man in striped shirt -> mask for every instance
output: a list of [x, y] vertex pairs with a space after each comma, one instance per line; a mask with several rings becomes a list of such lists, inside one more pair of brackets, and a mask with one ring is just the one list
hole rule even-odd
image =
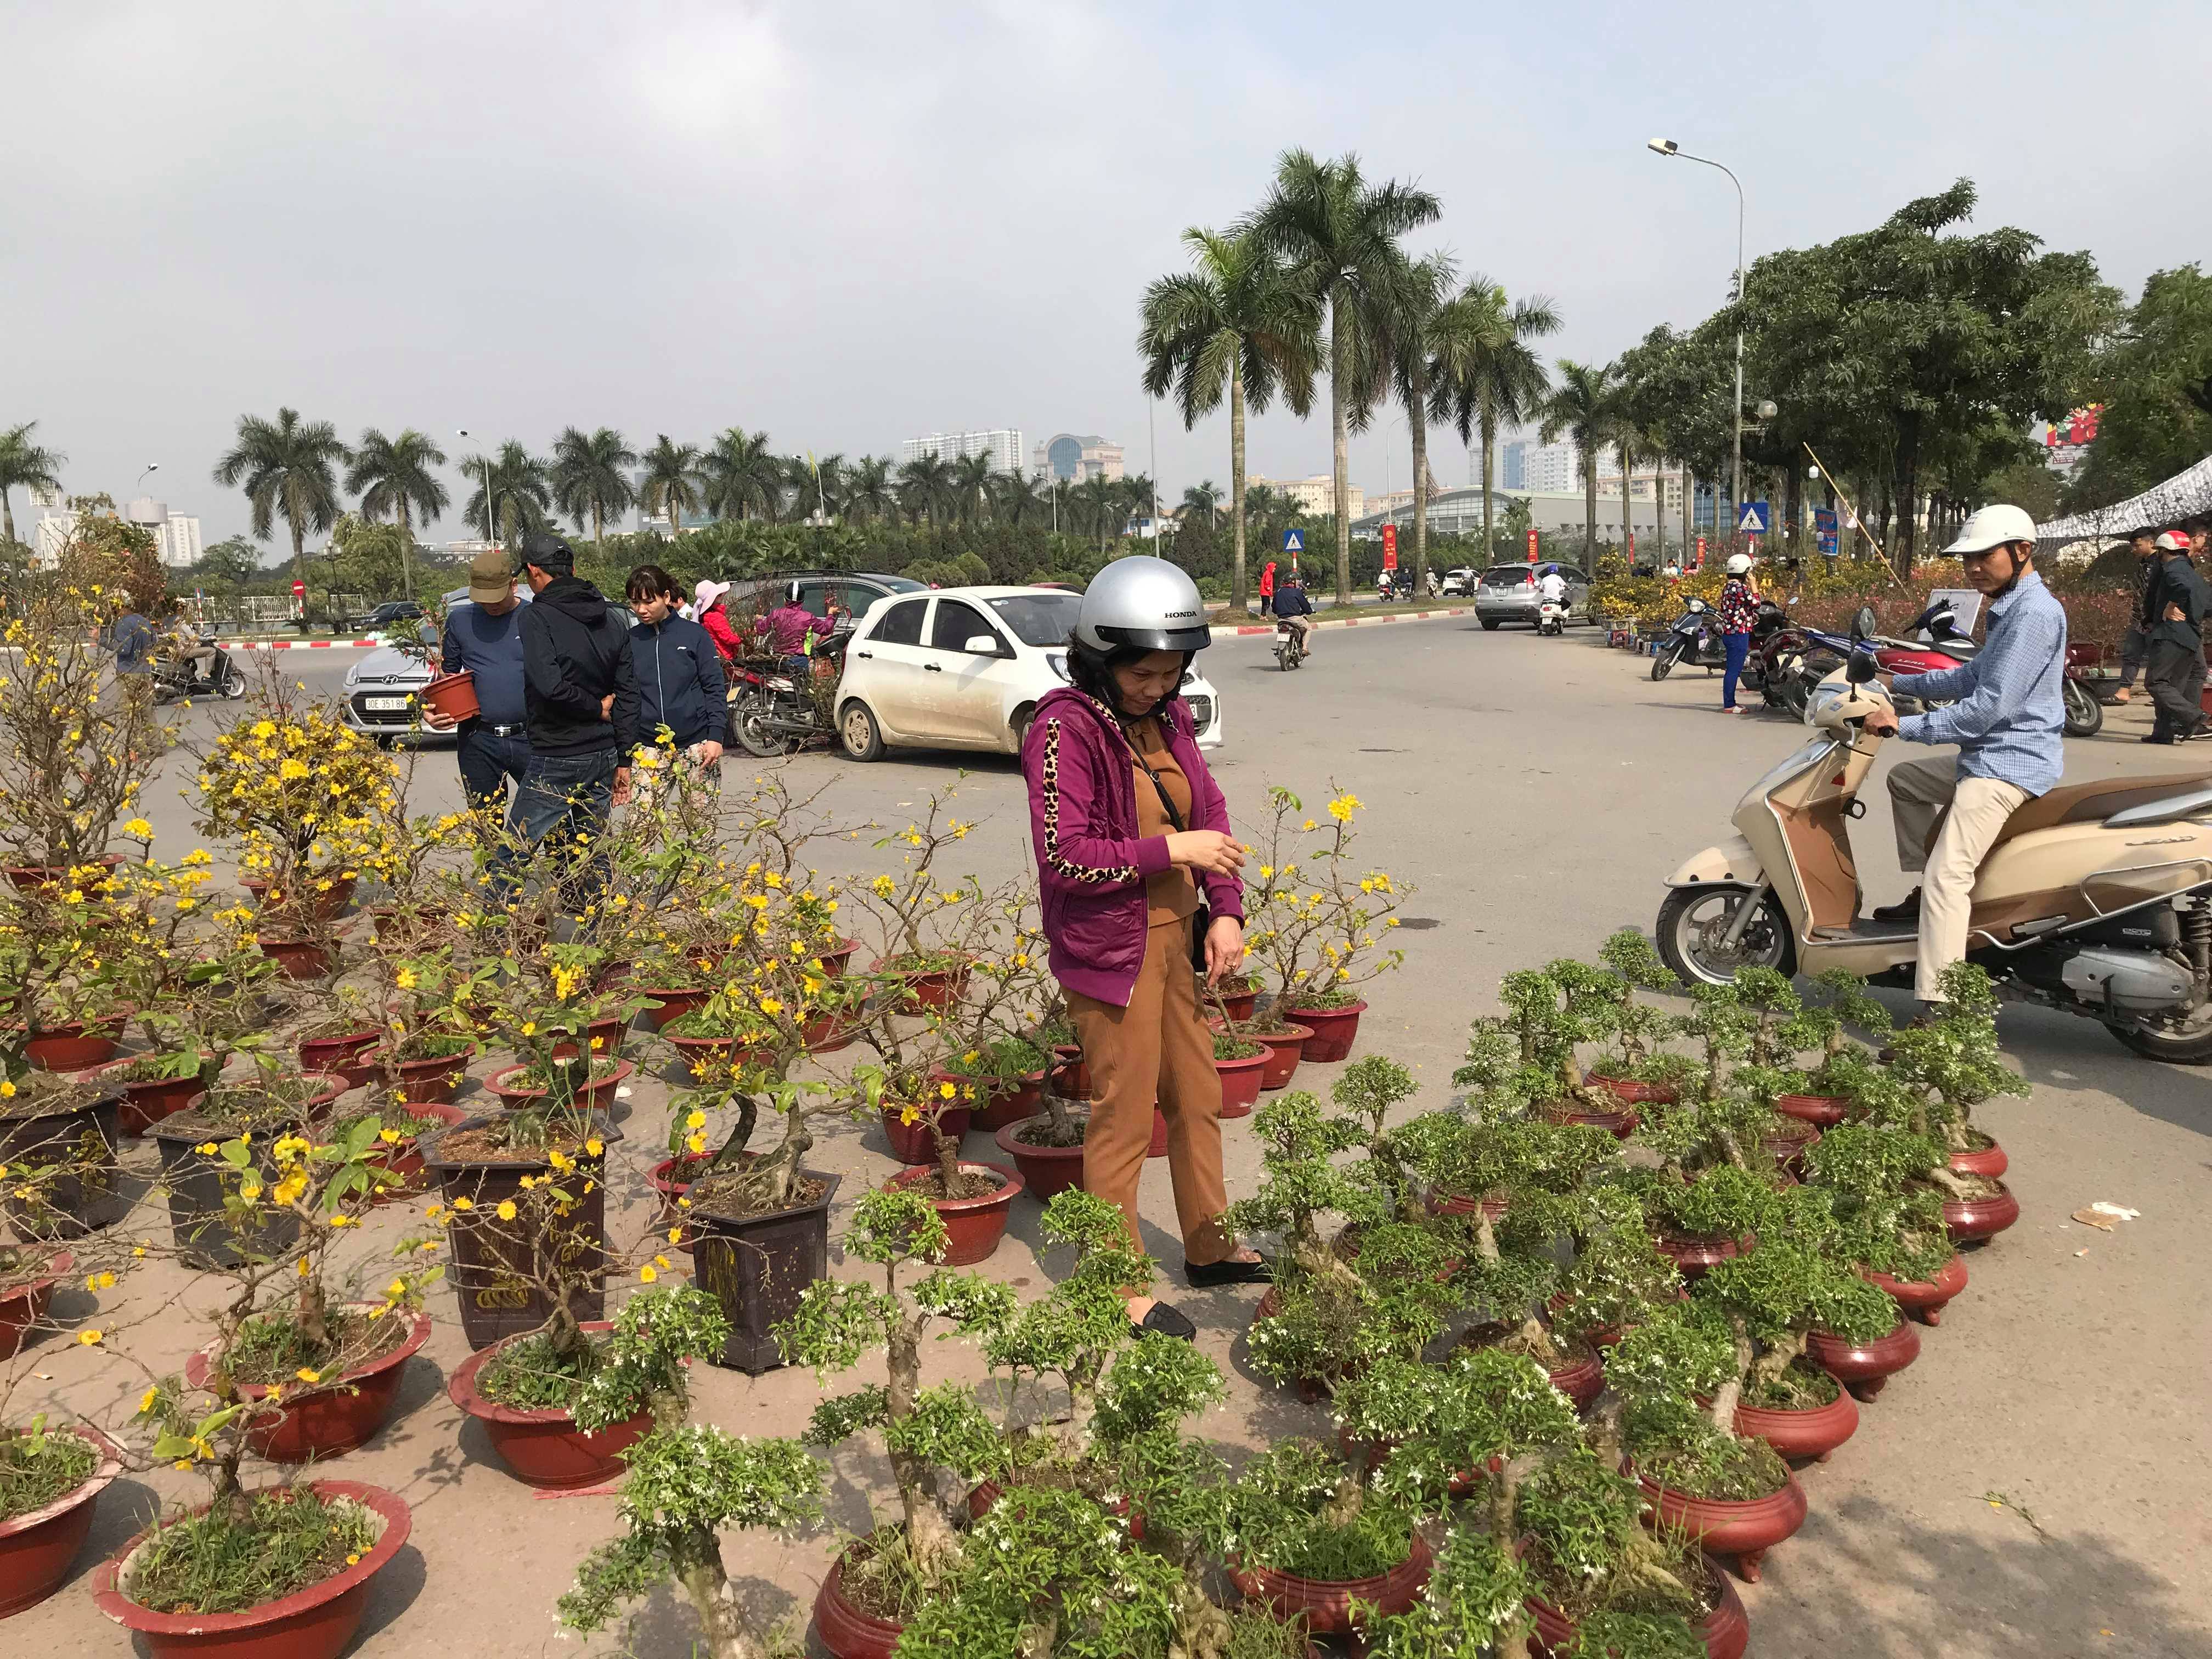
[[1938, 982], [1944, 969], [1965, 957], [1972, 889], [1978, 865], [2014, 810], [2057, 785], [2063, 772], [2063, 681], [2067, 626], [2063, 610], [2033, 568], [2034, 524], [2025, 510], [1994, 505], [1976, 512], [1948, 551], [1962, 556], [1967, 582], [1990, 599], [1984, 647], [1956, 669], [1894, 678], [1893, 690], [1952, 705], [1899, 720], [1891, 709], [1869, 715], [1865, 731], [1928, 744], [1957, 744], [1956, 760], [1933, 758], [1900, 763], [1888, 775], [1899, 855], [1905, 870], [1923, 872], [1923, 884], [1900, 904], [1875, 909], [1877, 920], [1918, 922], [1916, 994], [1925, 1007], [1942, 1001]]

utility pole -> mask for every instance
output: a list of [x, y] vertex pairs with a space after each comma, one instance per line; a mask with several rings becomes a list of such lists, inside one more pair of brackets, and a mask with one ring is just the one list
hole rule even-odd
[[[1734, 453], [1732, 478], [1733, 509], [1740, 516], [1743, 508], [1742, 436], [1743, 433], [1743, 334], [1741, 319], [1746, 283], [1744, 226], [1744, 197], [1741, 182], [1732, 170], [1721, 163], [1680, 150], [1674, 139], [1650, 139], [1647, 147], [1662, 156], [1686, 159], [1716, 167], [1729, 177], [1738, 195], [1738, 251], [1735, 300], [1739, 319], [1735, 340]], [[1717, 514], [1715, 529], [1717, 538], [1723, 531]]]

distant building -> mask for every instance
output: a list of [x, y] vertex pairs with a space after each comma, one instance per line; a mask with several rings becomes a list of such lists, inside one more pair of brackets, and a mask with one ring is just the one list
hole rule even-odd
[[[1293, 499], [1301, 512], [1317, 517], [1329, 516], [1334, 512], [1334, 491], [1333, 474], [1322, 474], [1296, 480], [1273, 479], [1257, 476], [1248, 476], [1248, 487], [1263, 486]], [[1367, 511], [1365, 491], [1355, 484], [1348, 488], [1350, 516], [1356, 520]], [[1410, 503], [1410, 491], [1404, 498]]]
[[934, 434], [903, 441], [900, 450], [902, 464], [932, 456], [951, 462], [979, 454], [988, 455], [992, 471], [1009, 474], [1019, 473], [1024, 445], [1022, 431], [1014, 428]]
[[170, 568], [185, 568], [198, 562], [203, 551], [200, 522], [197, 517], [171, 510], [166, 502], [143, 497], [131, 501], [121, 514], [124, 520], [147, 530], [155, 536], [161, 562]]
[[1124, 477], [1124, 447], [1096, 434], [1080, 435], [1063, 433], [1037, 445], [1034, 453], [1034, 470], [1048, 480], [1079, 483], [1092, 477], [1102, 477], [1111, 483]]
[[1527, 457], [1532, 446], [1526, 441], [1515, 441], [1502, 445], [1500, 453], [1499, 483], [1502, 488], [1509, 489], [1527, 489]]
[[[1682, 502], [1685, 478], [1681, 470], [1659, 468], [1648, 474], [1638, 471], [1632, 480], [1632, 499], [1638, 501], [1662, 499], [1665, 507], [1679, 513]], [[1621, 495], [1621, 483], [1617, 456], [1609, 452], [1601, 461], [1611, 461], [1611, 471], [1601, 470], [1596, 483], [1600, 502], [1608, 500], [1618, 501]]]
[[1541, 494], [1570, 492], [1582, 486], [1581, 457], [1577, 446], [1569, 440], [1555, 443], [1530, 446], [1524, 447], [1521, 483], [1504, 486]]

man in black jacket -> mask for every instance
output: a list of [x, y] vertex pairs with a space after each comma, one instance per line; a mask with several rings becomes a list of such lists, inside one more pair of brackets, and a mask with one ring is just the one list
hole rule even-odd
[[[574, 574], [574, 553], [564, 539], [537, 532], [522, 543], [523, 573], [536, 597], [521, 613], [525, 708], [530, 748], [529, 765], [509, 814], [507, 842], [495, 859], [494, 894], [510, 902], [522, 879], [516, 866], [524, 848], [536, 849], [557, 830], [568, 829], [562, 860], [574, 840], [589, 841], [605, 830], [611, 808], [628, 799], [630, 775], [624, 761], [638, 741], [630, 710], [616, 708], [617, 684], [627, 672], [630, 645], [628, 629], [594, 586]], [[604, 860], [592, 856], [580, 878], [564, 873], [564, 888], [572, 904], [591, 896], [605, 884]]]
[[2170, 530], [2155, 538], [2159, 564], [2147, 591], [2141, 617], [2147, 635], [2145, 684], [2154, 705], [2154, 729], [2143, 742], [2169, 745], [2204, 733], [2207, 725], [2201, 702], [2206, 677], [2203, 631], [2208, 612], [2212, 612], [2212, 591], [2189, 562], [2187, 537]]

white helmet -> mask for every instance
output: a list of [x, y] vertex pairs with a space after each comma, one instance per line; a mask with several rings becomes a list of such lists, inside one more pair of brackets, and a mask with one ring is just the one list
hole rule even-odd
[[1102, 657], [1124, 647], [1146, 651], [1194, 651], [1210, 646], [1211, 635], [1196, 584], [1186, 572], [1164, 559], [1139, 554], [1109, 562], [1091, 582], [1083, 595], [1074, 633], [1077, 644]]
[[1725, 568], [1728, 574], [1741, 575], [1749, 572], [1753, 565], [1753, 559], [1748, 554], [1739, 552], [1728, 556]]
[[1988, 506], [1978, 510], [1966, 520], [1956, 539], [1945, 550], [1946, 553], [1961, 555], [1984, 551], [2006, 544], [2016, 542], [2034, 543], [2037, 531], [2031, 515], [2017, 506], [2001, 504]]

